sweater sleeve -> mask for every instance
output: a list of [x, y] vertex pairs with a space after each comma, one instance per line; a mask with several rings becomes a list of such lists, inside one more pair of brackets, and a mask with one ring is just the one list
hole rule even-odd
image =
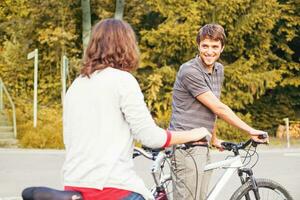
[[120, 107], [125, 119], [129, 125], [131, 132], [136, 140], [142, 143], [142, 144], [151, 148], [158, 148], [169, 145], [171, 135], [163, 129], [157, 126], [154, 121], [144, 101], [144, 98], [138, 83], [134, 77], [130, 74], [126, 74], [119, 83], [119, 89], [121, 98], [120, 99]]

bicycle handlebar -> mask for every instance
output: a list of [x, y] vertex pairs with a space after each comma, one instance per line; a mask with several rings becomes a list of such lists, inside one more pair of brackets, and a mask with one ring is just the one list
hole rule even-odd
[[[236, 151], [237, 151], [241, 149], [244, 149], [251, 144], [251, 145], [255, 147], [259, 144], [266, 144], [268, 143], [263, 143], [255, 141], [252, 139], [247, 140], [249, 141], [238, 143], [226, 142], [222, 142], [221, 145], [223, 146], [224, 150], [233, 151], [231, 150]], [[268, 137], [268, 135], [267, 134], [263, 134], [258, 136], [259, 139], [264, 139]]]
[[[233, 151], [235, 152], [233, 153], [238, 153], [238, 150], [243, 149], [244, 149], [251, 144], [251, 145], [255, 147], [259, 144], [264, 144], [266, 143], [262, 143], [249, 139], [248, 141], [239, 143], [227, 142], [222, 142], [221, 144], [224, 148], [224, 150]], [[136, 156], [142, 155], [147, 158], [151, 160], [155, 160], [156, 156], [162, 151], [166, 149], [162, 148], [158, 148], [154, 149], [143, 146], [141, 147], [143, 148], [135, 147], [133, 155], [133, 158], [138, 157]], [[180, 149], [185, 150], [193, 147], [200, 146], [204, 147], [208, 147], [208, 143], [206, 144], [201, 144], [189, 143], [185, 143], [187, 144], [176, 145], [176, 149]], [[259, 139], [264, 139], [268, 137], [268, 135], [267, 134], [263, 134], [258, 136]]]
[[134, 146], [133, 158], [137, 157], [138, 156], [142, 155], [147, 158], [151, 160], [154, 160], [155, 158], [156, 157], [152, 154], [154, 153], [148, 152], [145, 150], [143, 149], [145, 148], [135, 147]]
[[[141, 155], [142, 155], [147, 158], [151, 160], [155, 160], [157, 155], [160, 154], [158, 153], [165, 150], [165, 148], [155, 148], [155, 149], [144, 146], [140, 147], [142, 148], [138, 147], [134, 147], [133, 158], [135, 158]], [[184, 150], [188, 149], [192, 147], [200, 146], [204, 147], [208, 147], [208, 144], [201, 144], [185, 143], [187, 144], [176, 145], [176, 149], [180, 149]], [[168, 155], [171, 152], [167, 152]]]

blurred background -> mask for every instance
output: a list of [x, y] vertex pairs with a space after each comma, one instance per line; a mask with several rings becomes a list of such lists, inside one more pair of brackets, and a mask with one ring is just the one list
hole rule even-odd
[[[289, 132], [291, 144], [300, 144], [300, 58], [300, 0], [129, 0], [1, 0], [0, 7], [0, 147], [14, 146], [28, 148], [63, 148], [62, 135], [62, 103], [65, 90], [78, 75], [84, 51], [88, 41], [91, 27], [101, 19], [113, 17], [127, 21], [134, 29], [138, 40], [141, 56], [140, 68], [133, 74], [138, 80], [144, 94], [147, 105], [157, 123], [166, 128], [170, 118], [172, 89], [176, 74], [181, 64], [197, 55], [196, 35], [200, 27], [207, 23], [218, 23], [226, 29], [227, 41], [219, 62], [225, 65], [225, 79], [221, 100], [231, 107], [244, 120], [256, 128], [268, 131], [274, 144], [281, 144], [287, 140], [286, 133]], [[247, 136], [219, 120], [218, 131], [221, 139], [240, 140]], [[36, 107], [34, 107], [34, 91], [36, 91]], [[35, 69], [39, 69], [34, 77]]]

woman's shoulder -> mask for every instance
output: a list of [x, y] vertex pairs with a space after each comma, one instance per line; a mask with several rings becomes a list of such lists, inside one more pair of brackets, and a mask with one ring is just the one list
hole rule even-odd
[[129, 72], [114, 68], [110, 67], [108, 67], [102, 71], [104, 71], [104, 73], [111, 74], [120, 78], [127, 79], [135, 79], [133, 75], [130, 73]]
[[135, 87], [139, 84], [138, 83], [135, 77], [129, 72], [113, 68], [109, 67], [110, 68], [105, 69], [107, 73], [106, 76], [112, 78], [113, 82], [118, 85], [121, 85], [123, 87]]
[[[97, 80], [99, 80], [104, 81], [102, 80], [111, 81], [126, 81], [135, 80], [134, 76], [131, 73], [114, 68], [110, 67], [107, 67], [107, 68], [100, 70], [95, 71], [90, 77], [92, 79]], [[85, 77], [84, 78], [90, 79], [86, 77]], [[78, 77], [81, 78], [83, 78], [82, 77]]]

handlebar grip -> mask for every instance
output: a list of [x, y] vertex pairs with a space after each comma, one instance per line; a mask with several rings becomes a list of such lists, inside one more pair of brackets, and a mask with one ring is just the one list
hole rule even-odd
[[133, 158], [135, 158], [141, 155], [139, 152], [134, 151], [133, 154]]
[[234, 145], [234, 143], [228, 142], [222, 142], [221, 145], [223, 148], [223, 149], [231, 151], [229, 150], [231, 150], [233, 145]]
[[159, 152], [164, 150], [166, 148], [152, 148], [142, 145], [142, 149], [143, 149], [150, 152], [155, 153], [159, 153]]
[[191, 142], [187, 143], [184, 144], [184, 145], [187, 149], [190, 148], [198, 146], [204, 147], [208, 147], [208, 144], [195, 144]]
[[196, 142], [208, 142], [207, 138], [203, 138], [200, 140]]
[[269, 134], [265, 133], [260, 135], [257, 137], [260, 139], [265, 139], [269, 136], [267, 135]]
[[[186, 148], [192, 148], [190, 147], [200, 146], [207, 147], [208, 145], [208, 138], [206, 137], [203, 138], [197, 141], [189, 142], [184, 144]], [[205, 144], [195, 144], [195, 142], [202, 142]]]

